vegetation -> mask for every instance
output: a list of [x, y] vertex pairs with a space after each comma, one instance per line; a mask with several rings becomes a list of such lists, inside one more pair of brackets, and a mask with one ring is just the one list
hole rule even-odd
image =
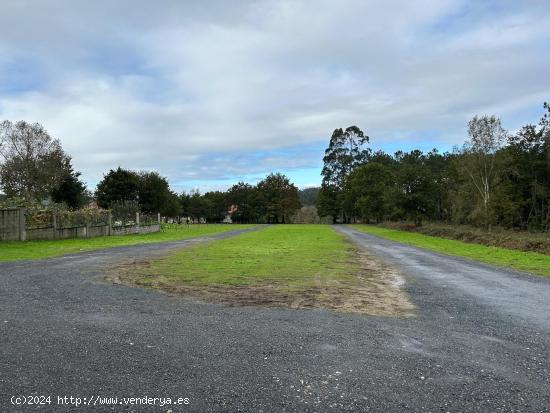
[[[156, 172], [134, 171], [119, 167], [108, 171], [97, 185], [95, 195], [98, 207], [118, 212], [113, 214], [124, 221], [133, 220], [136, 212], [151, 214], [159, 213], [165, 217], [214, 223], [223, 221], [230, 212], [235, 223], [289, 223], [301, 206], [297, 188], [287, 177], [279, 173], [268, 175], [255, 186], [241, 182], [225, 192], [214, 191], [203, 194], [196, 192], [177, 194], [170, 189], [167, 179]], [[2, 205], [23, 206], [28, 209], [49, 211], [76, 210], [84, 207], [92, 199], [85, 186], [80, 180], [80, 172], [74, 171], [69, 157], [62, 149], [59, 141], [51, 138], [41, 125], [22, 122], [13, 123], [6, 121], [0, 124], [0, 189], [5, 193], [0, 195]]]
[[322, 308], [348, 312], [395, 316], [408, 314], [414, 307], [403, 292], [393, 284], [398, 274], [391, 268], [365, 252], [359, 252], [342, 235], [326, 225], [278, 225], [226, 239], [179, 250], [161, 258], [123, 263], [112, 270], [108, 277], [115, 282], [148, 287], [209, 301], [223, 302], [232, 305], [244, 305], [299, 308]]
[[110, 170], [97, 185], [96, 192], [96, 197], [98, 205], [103, 208], [112, 208], [114, 204], [121, 205], [137, 205], [137, 210], [146, 213], [156, 213], [160, 212], [163, 216], [175, 216], [179, 215], [180, 209], [179, 200], [176, 194], [171, 191], [167, 179], [161, 176], [156, 172], [136, 172], [119, 167], [115, 170]]
[[50, 195], [54, 203], [66, 205], [70, 210], [76, 210], [86, 205], [90, 201], [91, 196], [84, 183], [80, 179], [81, 173], [73, 170], [72, 166], [70, 166], [67, 172], [60, 182], [58, 186], [51, 191]]
[[259, 283], [267, 283], [290, 289], [303, 288], [325, 283], [331, 280], [348, 279], [355, 272], [351, 260], [351, 245], [345, 242], [343, 236], [337, 233], [327, 226], [319, 225], [281, 225], [269, 227], [263, 230], [242, 234], [236, 237], [178, 251], [167, 257], [153, 262], [147, 267], [141, 281], [146, 282], [151, 273], [153, 278], [161, 277], [167, 280], [203, 285], [210, 284], [251, 285]]
[[342, 216], [343, 222], [349, 222], [351, 217], [349, 209], [343, 207], [344, 188], [347, 179], [354, 169], [368, 160], [368, 156], [370, 152], [365, 146], [369, 141], [369, 137], [365, 135], [362, 130], [355, 126], [350, 126], [345, 131], [341, 129], [336, 129], [333, 133], [323, 159], [324, 165], [322, 172], [322, 187], [317, 199], [317, 207], [321, 216], [332, 216], [334, 223], [339, 216]]
[[550, 238], [546, 233], [508, 230], [497, 228], [490, 232], [480, 228], [467, 225], [455, 225], [443, 223], [426, 223], [421, 226], [416, 226], [411, 224], [398, 222], [392, 223], [388, 222], [380, 225], [388, 228], [414, 232], [472, 243], [482, 244], [488, 246], [493, 246], [516, 250], [536, 252], [543, 254], [550, 255]]
[[[279, 173], [268, 175], [256, 185], [239, 182], [226, 191], [194, 192], [177, 194], [170, 189], [167, 179], [155, 172], [140, 172], [119, 168], [109, 171], [98, 184], [95, 193], [98, 205], [103, 208], [134, 209], [146, 213], [158, 213], [179, 220], [188, 218], [202, 222], [223, 222], [229, 213], [234, 223], [344, 222], [359, 222], [410, 221], [419, 226], [426, 222], [441, 222], [479, 227], [491, 231], [495, 226], [543, 232], [550, 230], [550, 105], [545, 103], [543, 116], [537, 125], [526, 125], [514, 134], [507, 133], [496, 116], [475, 116], [467, 125], [467, 139], [462, 147], [442, 154], [435, 149], [427, 153], [417, 150], [399, 151], [392, 155], [379, 151], [374, 153], [368, 146], [370, 138], [356, 126], [334, 130], [323, 159], [322, 186], [299, 191], [286, 176]], [[0, 187], [7, 197], [24, 200], [28, 204], [53, 202], [71, 209], [81, 208], [90, 199], [85, 186], [79, 179], [80, 173], [73, 170], [69, 156], [64, 153], [58, 140], [52, 139], [41, 125], [6, 121], [0, 125]]]
[[435, 149], [427, 153], [416, 150], [406, 152], [398, 151], [393, 156], [380, 151], [374, 153], [364, 145], [369, 141], [358, 128], [337, 129], [331, 139], [324, 158], [323, 185], [317, 200], [319, 213], [347, 223], [355, 221], [372, 222], [409, 220], [420, 226], [425, 221], [442, 221], [457, 224], [467, 224], [491, 230], [493, 226], [535, 231], [548, 231], [550, 227], [550, 105], [544, 103], [545, 113], [538, 125], [525, 125], [517, 134], [510, 134], [502, 128], [500, 120], [493, 116], [474, 117], [468, 124], [468, 138], [462, 148], [442, 154]]
[[310, 187], [312, 188], [307, 188], [299, 190], [298, 193], [299, 199], [302, 205], [305, 206], [315, 206], [317, 202], [317, 198], [319, 193], [320, 188], [318, 187]]
[[331, 222], [330, 218], [326, 217], [323, 218], [319, 217], [316, 206], [310, 205], [308, 206], [304, 206], [299, 210], [292, 216], [292, 223], [299, 224], [330, 224]]
[[0, 261], [8, 261], [38, 259], [63, 255], [80, 252], [122, 246], [173, 241], [245, 228], [250, 227], [246, 225], [223, 225], [219, 224], [197, 225], [185, 225], [163, 224], [160, 232], [145, 234], [103, 237], [58, 240], [52, 241], [3, 242], [0, 251]]
[[172, 217], [188, 217], [196, 221], [203, 220], [207, 222], [223, 222], [231, 208], [233, 222], [242, 223], [279, 223], [290, 222], [290, 218], [301, 206], [298, 196], [298, 190], [289, 180], [286, 176], [278, 173], [269, 175], [255, 186], [241, 182], [235, 185], [228, 191], [212, 191], [201, 194], [195, 191], [178, 195], [171, 191], [167, 179], [154, 172], [136, 172], [119, 168], [108, 172], [97, 186], [96, 195], [100, 207], [109, 208], [116, 204], [126, 204], [136, 203], [142, 212], [154, 212], [159, 211], [163, 216]]
[[103, 208], [108, 208], [114, 203], [138, 202], [138, 197], [140, 184], [139, 175], [135, 172], [118, 167], [116, 170], [110, 170], [97, 185], [95, 194], [98, 205]]
[[437, 252], [450, 255], [462, 257], [498, 266], [541, 275], [550, 276], [550, 256], [533, 252], [529, 252], [519, 251], [496, 247], [474, 244], [411, 232], [392, 229], [371, 225], [353, 225], [352, 227], [358, 230], [395, 241], [431, 250]]
[[71, 159], [63, 150], [59, 141], [51, 137], [41, 124], [36, 123], [30, 124], [24, 121], [13, 123], [7, 120], [0, 123], [0, 188], [6, 196], [14, 198], [22, 198], [29, 202], [53, 197], [57, 202], [66, 202], [69, 206], [77, 208], [83, 205], [87, 201], [85, 187], [79, 179], [80, 174], [72, 170]]
[[243, 182], [236, 183], [226, 192], [217, 191], [207, 192], [203, 195], [196, 192], [180, 195], [181, 214], [195, 219], [204, 218], [209, 222], [220, 222], [225, 218], [230, 210], [233, 222], [242, 223], [291, 223], [291, 218], [301, 206], [298, 195], [298, 189], [285, 175], [277, 173], [269, 175], [254, 186]]
[[261, 214], [268, 223], [289, 223], [291, 215], [302, 206], [298, 197], [298, 192], [297, 187], [292, 184], [287, 177], [281, 174], [270, 174], [263, 180], [258, 183], [257, 188], [259, 194]]

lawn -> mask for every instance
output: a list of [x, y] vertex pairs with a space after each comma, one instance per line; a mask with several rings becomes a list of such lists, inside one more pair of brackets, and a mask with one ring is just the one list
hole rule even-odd
[[50, 241], [0, 242], [0, 261], [9, 261], [35, 259], [64, 255], [79, 252], [122, 246], [150, 243], [154, 243], [179, 240], [250, 227], [250, 225], [233, 225], [215, 224], [185, 225], [163, 224], [160, 232], [156, 233], [79, 239], [71, 239]]
[[342, 235], [327, 225], [296, 225], [276, 225], [226, 239], [184, 248], [152, 261], [145, 259], [140, 262], [132, 261], [115, 268], [107, 278], [119, 283], [143, 286], [208, 301], [222, 302], [231, 305], [332, 309], [339, 311], [392, 316], [409, 314], [413, 307], [406, 295], [397, 287], [395, 281], [398, 276], [393, 269], [357, 248]]
[[343, 236], [332, 230], [329, 226], [317, 225], [276, 225], [257, 231], [243, 234], [227, 239], [184, 249], [148, 264], [146, 272], [156, 278], [161, 277], [186, 283], [235, 285], [239, 286], [265, 283], [283, 285], [288, 289], [305, 288], [332, 280], [350, 279], [355, 267], [352, 261], [353, 248], [351, 244], [345, 241]]
[[357, 230], [375, 235], [395, 241], [450, 255], [462, 257], [506, 268], [511, 268], [517, 270], [545, 276], [550, 276], [550, 256], [538, 253], [521, 251], [469, 243], [411, 232], [392, 229], [370, 225], [351, 225], [351, 227]]

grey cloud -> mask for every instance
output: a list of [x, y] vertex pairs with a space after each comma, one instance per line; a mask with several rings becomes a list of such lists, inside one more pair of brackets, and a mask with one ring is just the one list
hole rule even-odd
[[[0, 118], [41, 121], [54, 136], [59, 137], [88, 181], [94, 183], [106, 169], [119, 166], [160, 170], [174, 183], [187, 179], [223, 179], [280, 168], [293, 169], [319, 166], [318, 152], [297, 150], [301, 145], [322, 147], [335, 127], [358, 124], [378, 143], [418, 135], [425, 131], [440, 131], [437, 140], [460, 144], [468, 118], [477, 113], [496, 113], [504, 117], [505, 124], [511, 128], [528, 119], [517, 119], [517, 114], [541, 104], [550, 93], [549, 62], [550, 12], [535, 2], [404, 1], [394, 0], [382, 3], [374, 1], [254, 1], [237, 3], [220, 1], [189, 2], [83, 1], [3, 2], [0, 17], [0, 76], [21, 61], [36, 65], [35, 75], [42, 81], [29, 89], [0, 95]], [[250, 154], [263, 150], [268, 154], [255, 160]]]

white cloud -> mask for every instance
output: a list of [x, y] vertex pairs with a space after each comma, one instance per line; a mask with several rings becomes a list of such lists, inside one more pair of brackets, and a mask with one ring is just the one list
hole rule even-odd
[[[534, 119], [516, 118], [539, 105], [550, 92], [548, 48], [550, 12], [535, 2], [463, 2], [458, 0], [313, 2], [298, 1], [224, 2], [163, 2], [162, 6], [132, 1], [102, 2], [45, 1], [31, 5], [14, 0], [3, 3], [0, 15], [0, 118], [39, 121], [61, 141], [89, 182], [94, 183], [106, 169], [120, 165], [133, 168], [157, 169], [178, 184], [186, 179], [224, 180], [279, 168], [288, 170], [319, 166], [320, 153], [312, 150], [279, 151], [283, 148], [316, 145], [321, 148], [334, 128], [356, 124], [365, 129], [375, 142], [402, 140], [405, 146], [426, 131], [441, 131], [438, 140], [459, 144], [468, 118], [477, 113], [498, 113], [511, 128]], [[260, 150], [265, 156], [251, 156]]]

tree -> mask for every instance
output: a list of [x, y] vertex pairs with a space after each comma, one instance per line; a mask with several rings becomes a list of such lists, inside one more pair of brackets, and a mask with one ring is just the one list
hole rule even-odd
[[246, 223], [259, 222], [260, 214], [259, 198], [257, 189], [251, 185], [243, 182], [239, 182], [230, 188], [227, 195], [228, 206], [233, 205], [237, 209], [233, 212], [232, 217], [233, 222], [242, 223]]
[[138, 174], [139, 181], [139, 185], [137, 193], [141, 211], [147, 213], [154, 213], [163, 212], [170, 199], [171, 193], [167, 179], [161, 176], [156, 172], [142, 172]]
[[71, 167], [70, 169], [57, 187], [52, 190], [51, 194], [52, 200], [56, 203], [64, 203], [71, 209], [78, 209], [83, 207], [88, 202], [89, 198], [88, 192], [84, 183], [80, 179], [80, 172], [74, 172]]
[[278, 173], [268, 175], [266, 178], [258, 183], [257, 188], [262, 205], [262, 211], [266, 222], [271, 223], [287, 223], [291, 222], [290, 218], [301, 206], [298, 196], [298, 191], [296, 186], [283, 174]]
[[395, 156], [399, 166], [396, 175], [397, 184], [399, 189], [397, 202], [401, 209], [403, 216], [410, 220], [414, 221], [415, 225], [421, 225], [422, 221], [433, 214], [435, 194], [433, 183], [429, 169], [426, 165], [426, 157], [420, 150], [414, 150], [407, 153], [397, 152]]
[[182, 215], [182, 208], [179, 197], [175, 192], [170, 191], [167, 199], [165, 204], [161, 207], [159, 211], [161, 215], [174, 218], [174, 217], [178, 217]]
[[491, 196], [494, 190], [498, 174], [495, 154], [502, 146], [508, 135], [505, 129], [502, 128], [500, 119], [494, 116], [475, 116], [468, 124], [468, 139], [463, 148], [463, 169], [476, 189], [481, 199], [484, 224], [486, 228], [490, 229], [490, 208]]
[[424, 160], [432, 187], [430, 189], [432, 190], [433, 204], [430, 209], [432, 213], [429, 218], [436, 220], [449, 220], [452, 208], [450, 202], [450, 193], [456, 184], [451, 177], [449, 173], [449, 166], [455, 157], [451, 154], [447, 152], [443, 154], [438, 153], [437, 149], [433, 149], [425, 155]]
[[209, 199], [204, 197], [197, 191], [190, 193], [189, 204], [189, 216], [195, 220], [199, 220], [203, 217], [205, 219], [208, 214], [208, 212], [212, 207], [212, 201]]
[[320, 189], [319, 187], [310, 187], [312, 188], [307, 188], [299, 190], [298, 193], [301, 202], [303, 206], [312, 206], [316, 205], [317, 199]]
[[46, 199], [66, 178], [72, 172], [70, 158], [62, 149], [60, 141], [51, 137], [41, 124], [36, 123], [32, 124], [22, 121], [13, 123], [6, 120], [0, 124], [0, 185], [5, 194], [11, 197], [22, 197], [29, 201], [36, 200], [40, 201]]
[[323, 160], [324, 165], [321, 173], [322, 177], [322, 195], [321, 202], [318, 202], [318, 208], [320, 215], [332, 211], [337, 214], [332, 219], [341, 214], [344, 222], [350, 221], [348, 217], [344, 214], [343, 205], [342, 193], [346, 177], [349, 175], [356, 166], [366, 161], [371, 149], [364, 147], [369, 141], [369, 137], [364, 134], [363, 131], [356, 126], [349, 126], [345, 131], [340, 128], [334, 131], [324, 155]]
[[191, 195], [184, 192], [183, 192], [178, 196], [179, 206], [181, 211], [181, 215], [185, 217], [189, 217], [190, 215], [190, 203]]
[[340, 214], [341, 208], [338, 199], [339, 189], [334, 185], [330, 185], [326, 184], [321, 187], [318, 195], [316, 205], [318, 212], [320, 217], [332, 217], [332, 223], [335, 224]]
[[112, 203], [117, 202], [137, 202], [140, 188], [140, 176], [135, 172], [118, 167], [116, 170], [110, 170], [97, 185], [96, 192], [96, 198], [99, 206], [103, 208], [109, 208]]
[[208, 208], [205, 212], [204, 217], [208, 222], [221, 222], [226, 216], [228, 212], [229, 208], [229, 203], [227, 199], [227, 193], [219, 191], [212, 191], [204, 194], [203, 197], [207, 200], [207, 204]]
[[346, 181], [346, 189], [345, 193], [354, 209], [354, 213], [359, 216], [362, 220], [381, 222], [387, 217], [391, 216], [395, 197], [395, 182], [393, 174], [389, 166], [376, 162], [370, 162], [355, 168]]
[[509, 163], [504, 170], [508, 189], [508, 197], [514, 200], [513, 205], [516, 215], [512, 225], [525, 229], [536, 229], [544, 231], [550, 229], [550, 106], [545, 102], [544, 107], [546, 112], [540, 121], [538, 126], [529, 124], [521, 128], [518, 133], [509, 137], [509, 145], [505, 150]]

